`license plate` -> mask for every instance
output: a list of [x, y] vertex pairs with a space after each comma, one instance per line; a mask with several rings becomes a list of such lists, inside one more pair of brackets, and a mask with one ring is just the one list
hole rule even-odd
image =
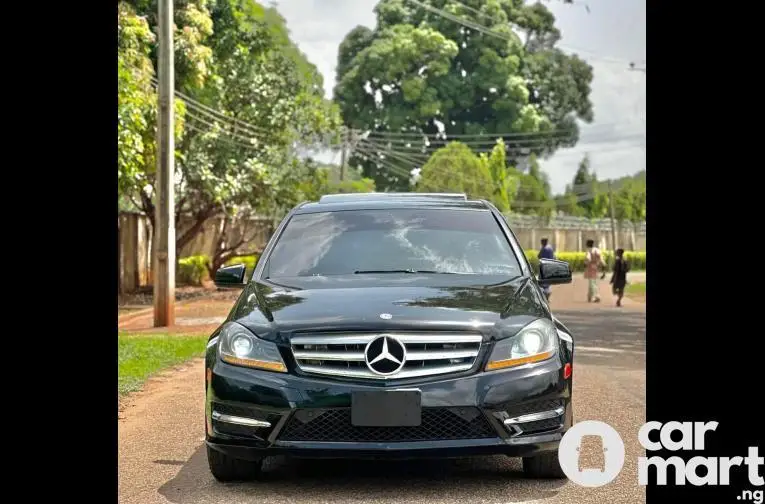
[[402, 426], [419, 426], [421, 422], [421, 392], [417, 390], [397, 390], [393, 391], [361, 391], [352, 393], [351, 410], [351, 423], [355, 426], [391, 427]]

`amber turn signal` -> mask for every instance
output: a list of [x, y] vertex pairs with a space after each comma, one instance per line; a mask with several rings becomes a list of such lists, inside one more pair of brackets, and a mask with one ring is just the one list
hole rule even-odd
[[538, 362], [549, 358], [553, 356], [554, 351], [549, 351], [534, 355], [511, 359], [496, 361], [492, 361], [487, 364], [486, 369], [488, 371], [500, 369], [517, 366], [530, 363]]
[[222, 360], [230, 364], [248, 367], [258, 369], [262, 369], [279, 372], [286, 372], [287, 370], [286, 366], [282, 363], [278, 362], [261, 361], [259, 360], [238, 358], [226, 355], [222, 355]]

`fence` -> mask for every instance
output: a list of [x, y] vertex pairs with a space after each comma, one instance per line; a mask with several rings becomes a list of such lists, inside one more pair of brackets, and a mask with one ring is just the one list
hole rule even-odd
[[[119, 239], [119, 292], [131, 292], [151, 284], [152, 230], [149, 219], [141, 213], [121, 212], [118, 219]], [[201, 231], [177, 252], [178, 258], [196, 255], [213, 255], [222, 230], [223, 217], [215, 217], [207, 220]], [[239, 222], [226, 230], [226, 239], [228, 243], [236, 242], [243, 236], [252, 237], [246, 248], [257, 249], [265, 245], [270, 237], [273, 228], [271, 219], [255, 218]], [[182, 217], [176, 224], [176, 236], [179, 236], [192, 225], [191, 219]]]
[[[592, 239], [600, 249], [613, 250], [610, 219], [589, 220], [585, 218], [567, 217], [554, 217], [550, 220], [527, 215], [508, 215], [507, 219], [523, 249], [537, 249], [542, 238], [547, 238], [556, 251], [583, 251], [587, 240]], [[152, 230], [148, 217], [139, 213], [122, 212], [119, 216], [119, 282], [120, 292], [130, 292], [151, 284], [151, 258]], [[212, 257], [221, 232], [222, 216], [208, 220], [198, 235], [178, 252], [178, 257], [204, 254]], [[227, 230], [227, 241], [236, 241], [244, 234], [255, 236], [248, 245], [247, 249], [260, 249], [266, 244], [273, 230], [273, 223], [270, 219], [260, 218], [240, 222]], [[626, 250], [645, 250], [646, 236], [646, 223], [616, 222], [616, 233], [617, 244]], [[176, 232], [178, 236], [191, 225], [190, 219], [182, 218], [176, 225]]]
[[[613, 250], [612, 229], [610, 219], [591, 219], [567, 216], [554, 217], [550, 220], [534, 216], [513, 214], [507, 216], [508, 223], [524, 249], [538, 249], [541, 238], [548, 238], [549, 242], [556, 251], [585, 251], [587, 240], [593, 239], [599, 248], [606, 250]], [[646, 251], [646, 222], [636, 223], [614, 221], [616, 244], [625, 250], [638, 251]]]

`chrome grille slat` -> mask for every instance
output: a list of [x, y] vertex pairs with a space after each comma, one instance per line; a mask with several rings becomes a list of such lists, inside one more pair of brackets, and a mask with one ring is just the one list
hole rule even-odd
[[322, 352], [300, 351], [294, 351], [295, 358], [299, 360], [324, 360], [347, 361], [364, 361], [364, 352]]
[[451, 335], [447, 336], [433, 335], [407, 334], [392, 334], [405, 344], [415, 343], [434, 344], [472, 343], [480, 343], [482, 340], [482, 336], [478, 335]]
[[[403, 379], [415, 377], [455, 373], [471, 369], [480, 351], [483, 336], [476, 334], [443, 331], [430, 333], [412, 332], [349, 333], [334, 333], [300, 334], [291, 338], [292, 351], [299, 369], [307, 373], [329, 376], [361, 378], [379, 380]], [[395, 338], [405, 345], [407, 351], [406, 362], [402, 370], [393, 375], [382, 376], [372, 372], [365, 364], [364, 353], [366, 346], [375, 339], [384, 335]]]
[[293, 346], [298, 345], [326, 345], [331, 344], [342, 345], [361, 344], [365, 345], [377, 335], [354, 334], [350, 334], [346, 336], [332, 335], [300, 336], [296, 336], [292, 338], [291, 343]]
[[[478, 349], [473, 350], [452, 350], [430, 351], [411, 351], [407, 353], [407, 361], [424, 360], [435, 360], [456, 359], [461, 358], [476, 357], [478, 353]], [[363, 359], [363, 353], [362, 355], [362, 361]]]

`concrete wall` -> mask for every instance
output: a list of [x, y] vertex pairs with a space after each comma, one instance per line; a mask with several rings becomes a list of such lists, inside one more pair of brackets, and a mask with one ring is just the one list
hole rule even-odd
[[[544, 219], [531, 216], [519, 215], [508, 215], [507, 220], [518, 239], [523, 249], [538, 249], [541, 238], [547, 238], [556, 251], [584, 251], [587, 239], [595, 240], [597, 247], [606, 250], [613, 250], [612, 228], [610, 219], [603, 219], [591, 220], [585, 218], [569, 217], [555, 217], [548, 221]], [[646, 222], [634, 224], [629, 222], [622, 222], [614, 221], [614, 228], [617, 247], [633, 251], [644, 251], [646, 247]]]
[[121, 213], [118, 218], [119, 236], [119, 284], [120, 292], [133, 292], [139, 287], [151, 284], [151, 254], [152, 232], [150, 223], [146, 217], [137, 213]]

